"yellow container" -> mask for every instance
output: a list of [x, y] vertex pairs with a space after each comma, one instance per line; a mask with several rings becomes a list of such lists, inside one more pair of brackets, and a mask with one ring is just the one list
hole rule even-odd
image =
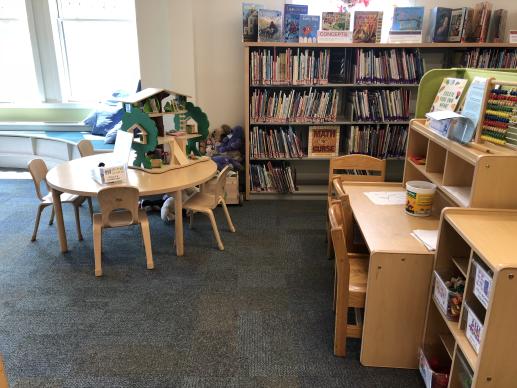
[[406, 181], [407, 198], [405, 211], [408, 214], [415, 216], [427, 216], [431, 215], [434, 194], [436, 190], [436, 185], [426, 181]]

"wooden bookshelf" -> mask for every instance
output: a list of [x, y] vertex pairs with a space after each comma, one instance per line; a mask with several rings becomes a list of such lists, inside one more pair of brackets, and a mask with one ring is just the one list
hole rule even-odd
[[[486, 144], [486, 152], [470, 146], [460, 144], [441, 136], [426, 126], [424, 119], [413, 119], [410, 124], [403, 182], [415, 180], [426, 180], [435, 184], [437, 188], [450, 202], [450, 206], [469, 207], [510, 208], [517, 208], [517, 152], [510, 149], [490, 144]], [[425, 157], [426, 165], [417, 165], [410, 158], [414, 156]]]
[[[252, 192], [250, 181], [250, 162], [255, 163], [271, 161], [285, 161], [296, 167], [298, 186], [303, 187], [306, 195], [314, 195], [318, 198], [322, 198], [326, 190], [305, 190], [309, 186], [325, 186], [328, 178], [328, 163], [320, 162], [331, 158], [250, 158], [250, 134], [252, 127], [267, 128], [292, 127], [297, 131], [308, 131], [308, 125], [340, 125], [340, 138], [348, 136], [353, 126], [379, 125], [384, 126], [409, 125], [408, 120], [386, 121], [367, 121], [351, 120], [343, 106], [341, 114], [334, 122], [298, 122], [270, 123], [250, 119], [250, 103], [252, 93], [256, 90], [286, 91], [297, 90], [302, 91], [311, 89], [316, 90], [335, 89], [343, 101], [349, 96], [350, 91], [366, 89], [372, 91], [377, 89], [400, 90], [405, 89], [410, 92], [410, 117], [423, 117], [422, 112], [428, 112], [417, 101], [417, 86], [419, 94], [433, 94], [433, 99], [439, 85], [433, 85], [424, 91], [419, 88], [419, 84], [411, 82], [389, 83], [369, 83], [331, 82], [324, 84], [301, 85], [252, 83], [250, 72], [251, 52], [258, 49], [278, 49], [278, 53], [288, 48], [329, 49], [331, 58], [338, 50], [347, 49], [419, 49], [424, 60], [425, 70], [440, 68], [449, 68], [459, 63], [459, 54], [468, 49], [517, 49], [517, 44], [501, 43], [435, 43], [405, 44], [390, 43], [370, 44], [312, 44], [273, 42], [245, 42], [244, 47], [244, 66], [245, 78], [244, 87], [246, 160], [245, 195], [246, 199], [259, 198], [272, 198], [260, 192]], [[444, 195], [456, 206], [467, 206], [472, 193], [468, 190], [468, 182], [455, 182], [459, 177], [453, 178], [454, 171], [445, 172], [441, 167], [441, 163], [445, 163], [445, 155], [451, 155], [450, 160], [457, 156], [452, 152], [446, 153], [437, 140], [431, 147], [430, 154], [435, 155], [429, 168], [412, 165], [408, 168], [409, 162], [402, 163], [396, 158], [388, 158], [387, 171], [390, 180], [403, 181], [403, 171], [413, 169], [416, 176], [437, 183], [445, 181], [441, 186]], [[311, 168], [310, 179], [304, 180], [304, 172], [312, 163], [319, 163]], [[466, 162], [466, 169], [475, 167], [468, 161], [476, 159], [474, 153], [469, 160], [459, 159]], [[295, 193], [282, 194], [285, 198], [298, 198]], [[317, 178], [314, 169], [319, 170]], [[341, 148], [339, 154], [344, 154]]]
[[[458, 321], [449, 320], [435, 296], [434, 290], [435, 284], [431, 287], [422, 346], [426, 354], [439, 360], [442, 365], [451, 365], [448, 388], [463, 387], [512, 387], [517, 379], [517, 370], [514, 366], [517, 361], [517, 332], [514, 328], [517, 321], [515, 306], [517, 302], [517, 255], [514, 250], [517, 233], [517, 211], [513, 210], [447, 208], [442, 213], [434, 268], [436, 273], [448, 273], [454, 276], [464, 276], [466, 281], [460, 313]], [[472, 335], [467, 322], [470, 311], [474, 311], [481, 325], [478, 338]], [[489, 283], [482, 283], [482, 278], [490, 279]], [[490, 284], [481, 288], [479, 284]]]

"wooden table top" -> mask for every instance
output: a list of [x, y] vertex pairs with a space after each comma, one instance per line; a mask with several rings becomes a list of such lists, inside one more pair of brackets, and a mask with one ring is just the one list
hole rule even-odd
[[426, 217], [418, 217], [405, 214], [405, 205], [376, 205], [363, 193], [368, 192], [395, 191], [405, 192], [405, 188], [399, 183], [363, 183], [343, 182], [343, 187], [348, 195], [355, 219], [360, 228], [371, 253], [377, 252], [431, 254], [423, 244], [410, 234], [415, 229], [437, 230], [439, 226], [439, 215], [433, 215]]
[[[191, 165], [171, 170], [163, 173], [157, 174], [148, 173], [138, 169], [128, 168], [128, 180], [127, 184], [138, 187], [141, 196], [152, 195], [174, 192], [198, 185], [205, 182], [217, 173], [217, 165], [211, 160], [205, 160]], [[96, 196], [99, 190], [108, 186], [97, 183], [92, 177], [91, 170], [101, 162], [106, 161], [106, 154], [100, 154], [72, 160], [61, 164], [51, 169], [47, 174], [47, 182], [51, 188], [64, 192], [85, 196]], [[116, 186], [116, 184], [110, 184], [110, 186]]]

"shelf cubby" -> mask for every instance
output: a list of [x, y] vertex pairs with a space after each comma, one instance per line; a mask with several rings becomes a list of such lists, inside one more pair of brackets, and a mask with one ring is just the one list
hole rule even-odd
[[428, 146], [426, 164], [426, 168], [425, 170], [431, 182], [437, 185], [442, 185], [445, 166], [445, 162], [447, 153], [445, 149], [440, 145], [435, 142], [430, 140]]

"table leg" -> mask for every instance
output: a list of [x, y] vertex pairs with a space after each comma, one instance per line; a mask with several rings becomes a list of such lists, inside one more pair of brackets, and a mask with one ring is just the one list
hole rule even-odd
[[58, 232], [58, 236], [60, 244], [61, 252], [63, 253], [68, 251], [66, 234], [63, 217], [61, 200], [60, 195], [62, 194], [59, 190], [52, 189], [53, 204], [56, 218], [56, 224]]
[[182, 209], [182, 191], [180, 190], [175, 192], [174, 191], [175, 215], [175, 232], [176, 250], [177, 256], [183, 256], [184, 254], [183, 228]]

